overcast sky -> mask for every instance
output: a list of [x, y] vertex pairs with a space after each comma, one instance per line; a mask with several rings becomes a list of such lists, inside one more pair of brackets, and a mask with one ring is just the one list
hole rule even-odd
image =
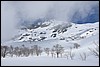
[[52, 16], [54, 19], [59, 20], [66, 21], [70, 21], [71, 18], [74, 13], [74, 12], [78, 10], [80, 13], [81, 11], [81, 14], [83, 18], [87, 16], [87, 14], [91, 12], [92, 6], [97, 4], [100, 2], [96, 1], [65, 1], [67, 2], [63, 1], [62, 2], [60, 1], [55, 2], [57, 1], [8, 1], [10, 2], [5, 1], [1, 1], [1, 39], [2, 41], [7, 40], [8, 40], [13, 37], [13, 36], [18, 33], [16, 33], [16, 29], [19, 23], [21, 23], [20, 20], [22, 19], [29, 20], [35, 18], [39, 18]]

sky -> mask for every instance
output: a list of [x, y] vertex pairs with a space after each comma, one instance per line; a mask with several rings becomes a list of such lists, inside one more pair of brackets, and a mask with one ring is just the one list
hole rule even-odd
[[[1, 42], [11, 39], [15, 34], [16, 36], [17, 31], [16, 31], [20, 23], [22, 23], [22, 20], [28, 20], [28, 21], [33, 19], [42, 18], [52, 18], [54, 19], [68, 22], [72, 20], [73, 17], [76, 13], [77, 12], [79, 13], [74, 17], [74, 19], [78, 19], [81, 17], [82, 21], [85, 18], [87, 18], [88, 14], [95, 14], [95, 12], [93, 8], [95, 5], [99, 5], [99, 2], [97, 1], [1, 1]], [[78, 17], [76, 17], [77, 16], [79, 16], [81, 16], [79, 18]], [[78, 20], [73, 20], [73, 21], [77, 21]]]

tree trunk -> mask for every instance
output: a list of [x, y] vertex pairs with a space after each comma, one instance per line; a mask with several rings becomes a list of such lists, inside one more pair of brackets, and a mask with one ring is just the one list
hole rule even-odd
[[39, 53], [37, 53], [37, 56], [39, 56]]
[[53, 52], [52, 54], [52, 59], [53, 57]]
[[57, 53], [57, 58], [59, 58], [59, 53]]

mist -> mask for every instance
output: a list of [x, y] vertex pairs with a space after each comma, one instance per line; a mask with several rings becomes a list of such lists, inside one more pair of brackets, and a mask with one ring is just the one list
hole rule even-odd
[[13, 36], [16, 32], [16, 26], [18, 22], [16, 18], [16, 13], [12, 6], [8, 3], [10, 2], [1, 2], [1, 42], [7, 41], [13, 37]]
[[[53, 19], [63, 21], [69, 22], [72, 21], [70, 22], [78, 21], [79, 17], [77, 20], [74, 20], [73, 21], [73, 17], [77, 11], [81, 17], [82, 21], [85, 17], [86, 19], [89, 13], [91, 14], [95, 13], [94, 9], [93, 8], [94, 6], [99, 5], [99, 1], [12, 1], [6, 2], [8, 1], [2, 1], [1, 4], [1, 41], [5, 41], [11, 39], [16, 33], [17, 35], [17, 31], [16, 31], [19, 25], [20, 24], [24, 21], [27, 20], [29, 21], [33, 19], [42, 18]], [[97, 15], [98, 17], [100, 16], [98, 15]], [[99, 12], [98, 10], [97, 12]], [[76, 18], [74, 17], [76, 19], [77, 17]]]
[[[79, 20], [83, 20], [84, 19], [85, 21], [86, 18], [90, 18], [91, 14], [92, 15], [95, 15], [95, 17], [92, 17], [92, 19], [96, 17], [96, 20], [100, 19], [98, 18], [99, 16], [99, 2], [97, 1], [69, 1], [65, 2], [67, 1], [61, 1], [63, 2], [59, 1], [58, 2], [54, 2], [53, 7], [50, 9], [48, 15], [49, 13], [48, 17], [51, 16], [55, 19], [58, 20], [60, 20], [70, 22], [70, 21], [73, 22], [77, 22]], [[88, 16], [89, 14], [90, 16]], [[92, 21], [94, 21], [93, 19]], [[75, 16], [77, 17], [74, 17]], [[74, 20], [75, 19], [77, 20]]]

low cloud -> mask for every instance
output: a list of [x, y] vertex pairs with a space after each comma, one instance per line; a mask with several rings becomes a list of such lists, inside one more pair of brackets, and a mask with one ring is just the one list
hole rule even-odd
[[1, 4], [1, 37], [2, 41], [4, 40], [8, 40], [13, 37], [16, 33], [16, 28], [20, 25], [17, 25], [21, 23], [21, 20], [30, 20], [38, 18], [45, 18], [43, 17], [50, 19], [54, 19], [63, 21], [67, 21], [68, 22], [72, 20], [73, 16], [75, 13], [76, 12], [78, 11], [81, 15], [80, 14], [81, 18], [83, 18], [87, 17], [88, 13], [92, 13], [90, 14], [94, 13], [94, 10], [91, 8], [95, 6], [95, 5], [99, 5], [99, 2], [97, 1], [8, 1], [10, 2], [6, 1], [2, 1]]

